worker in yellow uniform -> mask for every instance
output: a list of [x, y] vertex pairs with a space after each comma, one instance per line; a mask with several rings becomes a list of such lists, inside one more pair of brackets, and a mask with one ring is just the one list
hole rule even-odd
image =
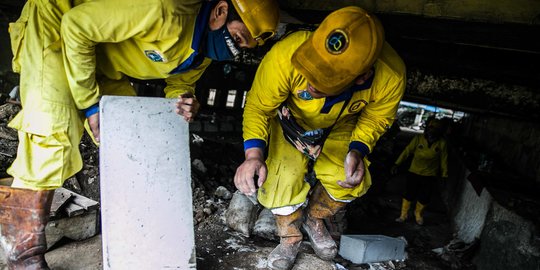
[[254, 48], [275, 34], [279, 20], [279, 8], [275, 0], [216, 0], [212, 1], [194, 0], [95, 0], [91, 1], [51, 0], [46, 1], [28, 0], [18, 20], [9, 26], [13, 55], [13, 70], [20, 74], [22, 111], [10, 122], [10, 126], [18, 130], [19, 142], [17, 157], [7, 172], [14, 177], [11, 187], [0, 187], [0, 241], [7, 254], [9, 269], [49, 269], [43, 257], [46, 247], [44, 228], [47, 221], [54, 189], [61, 187], [64, 181], [79, 171], [82, 166], [79, 144], [84, 130], [83, 123], [87, 120], [95, 140], [99, 142], [98, 103], [102, 95], [135, 95], [127, 76], [139, 79], [165, 79], [167, 83], [165, 90], [167, 98], [177, 98], [176, 110], [186, 121], [191, 121], [197, 112], [199, 105], [194, 95], [194, 85], [212, 60], [230, 60], [244, 48]]
[[[359, 7], [346, 7], [333, 12], [325, 19], [315, 31], [300, 31], [292, 33], [274, 45], [261, 62], [251, 89], [248, 94], [243, 116], [243, 129], [245, 160], [237, 169], [234, 180], [236, 187], [246, 195], [252, 196], [256, 193], [260, 203], [272, 211], [276, 218], [280, 243], [268, 256], [269, 269], [290, 269], [293, 265], [303, 237], [299, 226], [305, 228], [316, 254], [324, 260], [332, 260], [337, 252], [336, 244], [325, 227], [323, 220], [332, 216], [348, 203], [365, 194], [371, 184], [367, 156], [379, 138], [393, 123], [397, 108], [406, 86], [405, 67], [400, 57], [384, 40], [383, 28], [378, 20]], [[317, 183], [312, 186], [304, 179], [312, 167]], [[266, 160], [264, 152], [267, 146], [269, 150]]]
[[436, 181], [436, 177], [440, 175], [444, 178], [448, 178], [447, 160], [448, 156], [447, 149], [447, 141], [442, 137], [444, 130], [444, 126], [442, 121], [437, 119], [431, 119], [428, 123], [424, 133], [416, 135], [406, 147], [400, 155], [392, 168], [392, 174], [396, 174], [398, 166], [408, 159], [412, 155], [413, 157], [406, 180], [406, 189], [402, 201], [401, 215], [395, 220], [398, 222], [403, 222], [407, 220], [410, 207], [412, 201], [416, 201], [415, 211], [414, 212], [416, 223], [420, 225], [424, 224], [423, 212], [430, 199], [432, 192], [435, 188]]

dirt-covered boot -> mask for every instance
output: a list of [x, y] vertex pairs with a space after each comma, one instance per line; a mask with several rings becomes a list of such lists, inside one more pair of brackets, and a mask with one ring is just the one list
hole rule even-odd
[[50, 270], [44, 258], [47, 247], [45, 237], [45, 227], [47, 223], [54, 191], [36, 191], [0, 186], [0, 242], [5, 252], [7, 259], [8, 270]]
[[330, 197], [322, 185], [319, 182], [315, 187], [310, 197], [306, 218], [303, 224], [303, 227], [307, 234], [311, 242], [313, 249], [318, 257], [324, 260], [332, 260], [337, 255], [337, 246], [327, 229], [324, 223], [324, 219], [331, 217], [337, 213], [341, 209], [346, 206], [346, 203], [336, 201]]
[[423, 213], [425, 209], [426, 205], [422, 204], [419, 202], [417, 202], [416, 205], [414, 215], [415, 213], [415, 219], [417, 224], [419, 225], [423, 225], [424, 223]]
[[278, 233], [280, 237], [280, 244], [268, 255], [268, 268], [275, 270], [288, 270], [292, 268], [296, 259], [303, 237], [303, 236], [300, 230], [300, 226], [302, 221], [302, 209], [299, 209], [289, 215], [275, 215]]
[[404, 198], [402, 200], [402, 205], [400, 217], [399, 217], [394, 221], [401, 223], [402, 223], [407, 220], [411, 202]]

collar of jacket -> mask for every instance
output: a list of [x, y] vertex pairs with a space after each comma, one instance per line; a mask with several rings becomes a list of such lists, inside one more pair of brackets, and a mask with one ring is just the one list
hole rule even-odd
[[208, 23], [211, 10], [214, 5], [214, 1], [204, 1], [197, 16], [195, 26], [194, 35], [193, 35], [191, 47], [193, 50], [192, 54], [184, 61], [170, 72], [171, 75], [181, 73], [197, 67], [202, 63], [204, 58], [199, 55], [200, 47], [203, 41], [206, 32], [208, 27]]
[[352, 85], [349, 89], [336, 96], [330, 96], [325, 98], [325, 102], [320, 112], [325, 114], [329, 113], [332, 107], [336, 104], [342, 101], [352, 98], [353, 94], [356, 92], [364, 90], [371, 88], [375, 75], [374, 68], [372, 68], [373, 72], [373, 75], [364, 83], [360, 85], [355, 85], [357, 84]]

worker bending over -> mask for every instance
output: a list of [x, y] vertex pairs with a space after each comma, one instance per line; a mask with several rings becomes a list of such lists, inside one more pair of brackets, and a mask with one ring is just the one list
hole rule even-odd
[[[234, 179], [236, 187], [243, 193], [251, 195], [257, 192], [259, 203], [272, 211], [276, 218], [280, 244], [269, 254], [268, 265], [269, 269], [290, 269], [293, 265], [303, 237], [299, 226], [305, 228], [316, 254], [323, 260], [332, 260], [337, 252], [336, 244], [325, 227], [323, 220], [332, 216], [350, 202], [366, 193], [371, 184], [367, 157], [377, 141], [393, 121], [406, 84], [404, 63], [394, 50], [384, 40], [383, 28], [376, 18], [359, 7], [346, 7], [331, 13], [314, 32], [300, 31], [292, 33], [274, 45], [261, 62], [248, 95], [243, 117], [243, 132], [245, 151], [245, 160], [238, 168]], [[311, 163], [318, 183], [312, 186], [304, 180]], [[254, 184], [254, 175], [258, 175], [258, 182]], [[269, 154], [265, 160], [265, 148]]]

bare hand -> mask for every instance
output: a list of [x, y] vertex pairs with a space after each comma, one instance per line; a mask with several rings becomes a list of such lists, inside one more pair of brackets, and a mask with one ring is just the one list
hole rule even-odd
[[357, 186], [362, 182], [364, 178], [365, 168], [363, 160], [360, 153], [358, 151], [352, 150], [347, 155], [345, 159], [344, 167], [345, 171], [345, 181], [338, 180], [338, 185], [344, 188], [353, 188]]
[[192, 122], [198, 112], [200, 105], [196, 98], [195, 97], [192, 93], [186, 93], [179, 96], [177, 101], [176, 104], [176, 108], [175, 112], [180, 115], [188, 122]]
[[251, 148], [246, 151], [246, 159], [238, 168], [235, 175], [234, 180], [235, 186], [243, 193], [247, 195], [252, 195], [256, 192], [257, 188], [254, 182], [254, 176], [258, 174], [258, 180], [257, 185], [259, 188], [263, 184], [266, 179], [267, 175], [267, 169], [266, 164], [263, 158], [262, 149], [258, 148]]
[[100, 133], [99, 118], [99, 113], [94, 113], [96, 114], [93, 114], [87, 118], [89, 126], [92, 132], [95, 142], [99, 143], [100, 139], [99, 137]]

